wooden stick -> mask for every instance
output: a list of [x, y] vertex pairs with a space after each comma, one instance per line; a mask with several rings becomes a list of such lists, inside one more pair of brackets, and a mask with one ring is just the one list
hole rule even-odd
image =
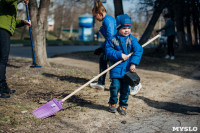
[[[105, 70], [99, 74], [89, 81], [80, 87], [70, 94], [64, 98], [62, 99], [62, 103], [63, 102], [69, 98], [82, 89], [87, 86], [98, 78], [106, 73], [116, 66], [122, 62], [124, 61], [122, 60], [121, 60], [117, 62], [110, 67]], [[141, 46], [144, 47], [149, 44], [153, 41], [159, 37], [161, 36], [159, 35], [156, 36], [150, 40], [146, 42], [146, 43]], [[130, 57], [133, 53], [130, 53], [128, 56]]]

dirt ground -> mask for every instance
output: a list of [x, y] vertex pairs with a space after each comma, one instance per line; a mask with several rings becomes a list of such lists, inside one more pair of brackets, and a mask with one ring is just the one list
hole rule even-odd
[[137, 72], [141, 79], [142, 87], [141, 91], [135, 96], [129, 96], [128, 107], [126, 116], [122, 116], [117, 113], [112, 113], [108, 112], [109, 87], [110, 83], [109, 76], [107, 73], [106, 86], [106, 90], [99, 90], [88, 87], [86, 87], [80, 91], [63, 103], [63, 109], [47, 119], [37, 119], [31, 112], [54, 98], [60, 100], [91, 79], [98, 74], [98, 56], [94, 56], [92, 52], [88, 52], [58, 55], [53, 58], [48, 58], [51, 63], [51, 67], [47, 67], [39, 69], [35, 69], [29, 68], [32, 59], [12, 57], [9, 60], [9, 65], [7, 71], [8, 83], [9, 87], [16, 90], [16, 93], [12, 95], [10, 99], [0, 99], [0, 132], [35, 132], [70, 133], [75, 132], [88, 133], [95, 132], [102, 133], [106, 132], [111, 133], [168, 133], [173, 132], [173, 127], [185, 127], [190, 128], [191, 132], [200, 132], [200, 57], [199, 49], [176, 53], [176, 59], [172, 61], [164, 59], [162, 51], [157, 52], [146, 49], [142, 59], [141, 64], [137, 67]]

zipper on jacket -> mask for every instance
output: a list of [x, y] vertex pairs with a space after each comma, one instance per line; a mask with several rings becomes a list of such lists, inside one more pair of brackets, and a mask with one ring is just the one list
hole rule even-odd
[[11, 22], [10, 31], [12, 27], [13, 18], [12, 16]]

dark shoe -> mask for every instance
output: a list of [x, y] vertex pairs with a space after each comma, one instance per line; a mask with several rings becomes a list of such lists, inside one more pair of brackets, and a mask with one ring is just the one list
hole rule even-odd
[[3, 93], [10, 94], [12, 94], [16, 92], [16, 90], [12, 90], [8, 88], [5, 90], [3, 90]]
[[4, 80], [0, 82], [0, 87], [3, 91], [3, 93], [10, 94], [15, 93], [17, 91], [15, 90], [11, 90], [8, 86], [6, 82], [6, 80]]
[[0, 98], [10, 98], [10, 95], [6, 95], [2, 93], [0, 93]]
[[109, 112], [114, 113], [116, 112], [116, 104], [109, 104]]
[[120, 106], [117, 108], [117, 112], [118, 111], [120, 115], [126, 115], [126, 108], [122, 106]]

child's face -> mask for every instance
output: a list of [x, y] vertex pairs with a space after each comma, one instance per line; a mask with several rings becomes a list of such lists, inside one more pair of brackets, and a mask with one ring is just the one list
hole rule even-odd
[[98, 20], [100, 23], [103, 19], [103, 16], [101, 14], [97, 13], [94, 13], [93, 11], [93, 15], [97, 21]]
[[129, 27], [124, 27], [119, 30], [119, 34], [123, 36], [126, 36], [130, 35], [131, 32], [131, 28]]

